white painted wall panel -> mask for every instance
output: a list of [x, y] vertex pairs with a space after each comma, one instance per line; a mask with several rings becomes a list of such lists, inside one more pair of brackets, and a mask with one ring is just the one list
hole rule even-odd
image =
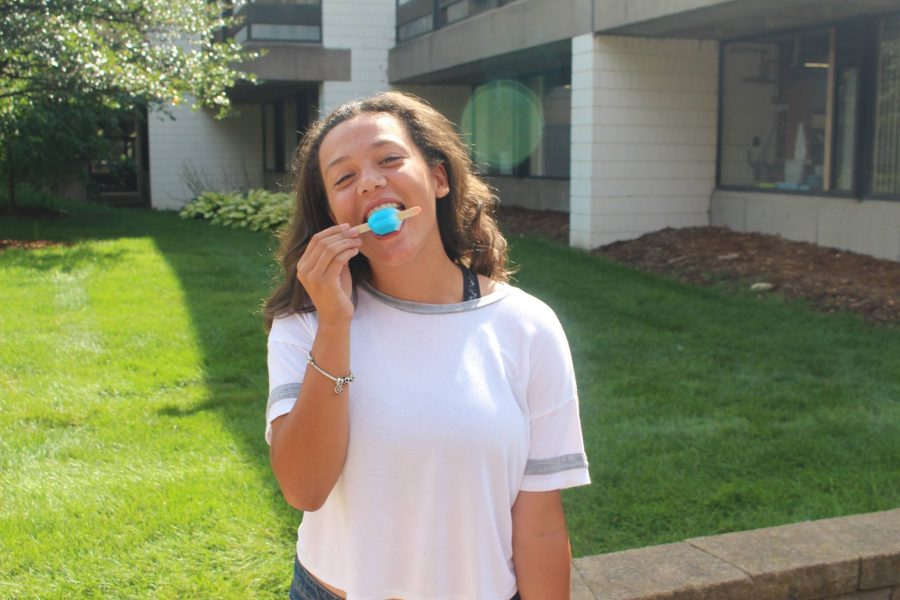
[[761, 193], [719, 190], [713, 195], [711, 205], [711, 223], [740, 231], [753, 231], [781, 236], [792, 240], [809, 242], [893, 260], [900, 260], [900, 203], [887, 201], [865, 200], [861, 202], [851, 199], [817, 196]]
[[396, 24], [395, 20], [396, 0], [329, 0], [322, 3], [323, 33], [323, 45], [327, 48], [351, 49], [351, 82], [325, 81], [320, 87], [320, 114], [325, 114], [342, 103], [390, 89], [387, 72], [388, 60], [388, 50], [394, 45]]
[[148, 118], [151, 206], [160, 209], [179, 209], [192, 198], [185, 176], [185, 170], [194, 170], [209, 188], [223, 190], [244, 187], [261, 187], [263, 182], [261, 113], [258, 106], [239, 106], [240, 116], [217, 121], [208, 110], [194, 111], [188, 106], [182, 105], [171, 109], [174, 121], [160, 112], [151, 113]]

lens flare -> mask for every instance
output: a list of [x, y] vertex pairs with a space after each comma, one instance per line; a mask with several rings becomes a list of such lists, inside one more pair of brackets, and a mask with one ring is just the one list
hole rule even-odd
[[539, 144], [543, 129], [542, 105], [539, 99], [529, 88], [515, 81], [501, 80], [488, 83], [477, 88], [464, 109], [460, 126], [461, 132], [473, 149], [475, 160], [498, 170], [502, 173], [511, 172], [513, 167], [527, 158]]

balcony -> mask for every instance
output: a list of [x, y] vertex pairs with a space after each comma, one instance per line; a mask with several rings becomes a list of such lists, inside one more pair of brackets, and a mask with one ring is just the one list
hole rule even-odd
[[305, 89], [322, 81], [349, 81], [351, 76], [351, 57], [349, 49], [324, 48], [322, 34], [322, 9], [320, 0], [292, 0], [286, 1], [268, 0], [263, 2], [253, 1], [236, 4], [234, 10], [235, 24], [221, 34], [231, 37], [249, 49], [261, 51], [257, 58], [245, 61], [241, 66], [243, 70], [255, 74], [259, 81], [258, 86], [240, 84], [228, 93], [235, 102], [263, 101], [283, 93], [287, 89]]
[[234, 13], [238, 23], [227, 33], [240, 43], [255, 42], [270, 43], [299, 42], [322, 44], [322, 10], [320, 0], [303, 0], [290, 2], [251, 2], [240, 5]]

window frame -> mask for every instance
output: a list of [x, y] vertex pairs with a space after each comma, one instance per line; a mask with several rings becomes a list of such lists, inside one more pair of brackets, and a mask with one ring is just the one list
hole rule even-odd
[[[880, 25], [883, 19], [900, 17], [900, 12], [894, 11], [880, 15], [849, 18], [820, 24], [813, 27], [794, 28], [722, 40], [719, 45], [716, 154], [715, 184], [717, 190], [751, 192], [759, 194], [773, 194], [884, 201], [900, 201], [900, 194], [873, 194], [873, 168], [876, 122], [875, 105], [878, 86], [878, 64], [881, 40]], [[834, 85], [827, 86], [831, 97], [825, 99], [832, 111], [825, 117], [829, 119], [828, 133], [830, 137], [825, 143], [829, 146], [827, 171], [829, 179], [823, 190], [770, 189], [722, 183], [722, 169], [725, 104], [724, 88], [726, 80], [726, 51], [731, 44], [766, 40], [779, 35], [788, 35], [822, 29], [829, 29], [835, 33], [833, 45], [830, 49], [835, 59], [828, 76], [835, 78]], [[856, 22], [858, 29], [851, 34], [859, 36], [860, 52], [855, 64], [858, 70], [857, 85], [857, 99], [853, 148], [853, 179], [850, 191], [835, 190], [837, 153], [835, 149], [837, 126], [837, 77], [839, 68], [847, 66], [838, 54], [840, 46], [839, 37], [842, 30], [852, 30]]]

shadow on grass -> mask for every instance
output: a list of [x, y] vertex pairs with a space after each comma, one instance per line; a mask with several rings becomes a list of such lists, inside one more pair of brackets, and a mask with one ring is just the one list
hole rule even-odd
[[[267, 389], [266, 340], [260, 308], [263, 299], [270, 289], [272, 242], [267, 235], [185, 221], [173, 215], [158, 215], [158, 226], [149, 232], [159, 250], [180, 281], [184, 300], [193, 325], [197, 342], [202, 349], [205, 382], [209, 399], [199, 402], [167, 405], [158, 409], [158, 414], [175, 419], [190, 418], [202, 412], [213, 412], [228, 429], [236, 445], [248, 462], [256, 467], [271, 489], [274, 507], [280, 509], [285, 506], [269, 467], [267, 446], [263, 438]], [[297, 526], [294, 518], [289, 526]]]

